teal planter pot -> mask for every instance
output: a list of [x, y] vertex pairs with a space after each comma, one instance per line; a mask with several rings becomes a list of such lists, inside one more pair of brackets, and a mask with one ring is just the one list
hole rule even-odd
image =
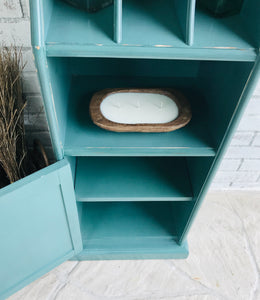
[[239, 13], [242, 7], [244, 0], [200, 0], [199, 3], [216, 17], [225, 17], [237, 14]]
[[86, 10], [84, 11], [91, 12], [96, 12], [112, 4], [113, 2], [113, 0], [62, 0], [69, 4], [79, 9]]

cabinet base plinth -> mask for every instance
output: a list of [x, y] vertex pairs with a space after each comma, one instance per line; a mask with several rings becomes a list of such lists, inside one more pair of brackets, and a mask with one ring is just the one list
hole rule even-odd
[[80, 261], [89, 260], [128, 260], [161, 259], [185, 259], [189, 256], [188, 244], [189, 243], [185, 242], [181, 245], [175, 244], [168, 248], [158, 246], [158, 249], [131, 249], [127, 250], [122, 248], [121, 250], [119, 249], [112, 251], [113, 250], [89, 249], [85, 249], [80, 253], [76, 256], [74, 256], [71, 260], [75, 261], [76, 260]]

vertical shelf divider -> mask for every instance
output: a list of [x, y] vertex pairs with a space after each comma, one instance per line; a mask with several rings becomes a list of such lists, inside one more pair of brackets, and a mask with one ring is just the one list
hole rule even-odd
[[114, 0], [114, 41], [117, 43], [121, 43], [122, 39], [122, 0]]
[[194, 39], [195, 21], [196, 2], [196, 1], [197, 0], [188, 0], [187, 14], [186, 25], [186, 43], [190, 46], [194, 45], [193, 44]]
[[194, 35], [194, 31], [195, 15], [196, 0], [183, 0], [181, 1], [175, 2], [177, 16], [178, 16], [186, 44], [190, 46], [193, 44]]

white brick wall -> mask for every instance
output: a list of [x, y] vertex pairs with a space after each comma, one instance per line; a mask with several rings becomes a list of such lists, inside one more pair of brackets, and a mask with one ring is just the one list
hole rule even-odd
[[[36, 137], [40, 138], [44, 144], [51, 157], [53, 157], [46, 119], [37, 78], [30, 45], [29, 0], [0, 0], [0, 42], [7, 44], [5, 45], [15, 44], [23, 47], [23, 51], [24, 59], [27, 63], [24, 70], [24, 90], [28, 103], [25, 115], [25, 121], [27, 133], [31, 140]], [[243, 118], [223, 161], [214, 181], [212, 189], [260, 189], [260, 81], [254, 95], [251, 100]]]
[[1, 0], [0, 5], [0, 18], [5, 18], [3, 19], [12, 18], [22, 18], [23, 16], [20, 2], [17, 0]]
[[246, 110], [235, 135], [227, 152], [213, 183], [212, 188], [215, 189], [260, 189], [260, 81]]
[[27, 102], [27, 106], [25, 112], [25, 126], [29, 142], [29, 146], [32, 146], [32, 140], [37, 137], [42, 141], [50, 158], [54, 160], [53, 152], [51, 148], [51, 143], [41, 95], [32, 53], [31, 49], [30, 30], [29, 7], [29, 0], [0, 0], [0, 43], [7, 45], [15, 44], [22, 47], [23, 51], [23, 61], [26, 63], [23, 74], [23, 89]]

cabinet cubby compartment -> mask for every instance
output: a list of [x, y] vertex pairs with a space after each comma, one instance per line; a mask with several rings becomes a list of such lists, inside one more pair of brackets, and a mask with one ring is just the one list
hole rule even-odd
[[[140, 1], [136, 0], [115, 0], [114, 4], [95, 13], [88, 13], [79, 10], [59, 0], [47, 0], [50, 4], [51, 9], [47, 5], [45, 13], [47, 14], [47, 7], [51, 11], [50, 24], [47, 36], [47, 43], [51, 45], [52, 43], [65, 44], [74, 44], [113, 45], [117, 42], [131, 46], [147, 46], [151, 47], [160, 46], [183, 46], [185, 39], [188, 43], [191, 28], [190, 24], [189, 11], [191, 8], [190, 2], [194, 2], [194, 0], [163, 0], [165, 1], [149, 0]], [[56, 27], [56, 30], [51, 30]]]
[[194, 43], [193, 47], [199, 48], [203, 48], [219, 50], [219, 56], [221, 57], [222, 50], [230, 51], [234, 55], [240, 55], [241, 51], [248, 55], [248, 59], [252, 55], [259, 46], [260, 26], [259, 18], [260, 12], [260, 6], [256, 4], [258, 0], [244, 0], [241, 12], [232, 16], [222, 17], [215, 17], [209, 12], [197, 1], [197, 4], [195, 18]]
[[159, 58], [172, 59], [176, 58], [225, 60], [238, 61], [254, 61], [257, 56], [259, 45], [260, 25], [258, 19], [260, 9], [255, 0], [245, 0], [241, 12], [234, 16], [222, 18], [216, 18], [196, 4], [196, 0], [166, 0], [162, 1], [152, 0], [141, 1], [137, 0], [115, 0], [114, 5], [107, 7], [96, 13], [90, 14], [72, 7], [60, 0], [45, 0], [43, 4], [42, 14], [37, 17], [43, 20], [44, 29], [44, 39], [48, 56], [113, 57]]
[[189, 11], [191, 8], [190, 2], [195, 2], [188, 0], [181, 1], [175, 0], [163, 0], [165, 1], [147, 0], [142, 1], [136, 0], [122, 0], [123, 7], [122, 12], [122, 44], [130, 45], [157, 47], [173, 47], [184, 46], [184, 40], [191, 44], [190, 31], [194, 29], [188, 23], [191, 22]]
[[[150, 156], [214, 156], [217, 151], [241, 93], [253, 66], [251, 62], [184, 61], [176, 60], [124, 59], [100, 58], [48, 58], [48, 67], [51, 81], [56, 83], [52, 87], [55, 109], [57, 118], [60, 144], [64, 145], [64, 154], [70, 156], [139, 156], [143, 155]], [[94, 92], [107, 88], [121, 88], [124, 87], [143, 87], [176, 88], [182, 91], [191, 103], [193, 116], [189, 124], [181, 129], [167, 133], [118, 133], [104, 130], [94, 125], [89, 116], [89, 102]], [[236, 84], [232, 84], [234, 75], [236, 73]]]
[[[111, 56], [115, 55], [114, 51], [119, 53], [122, 49], [131, 56], [135, 55], [140, 56], [142, 52], [158, 53], [159, 56], [158, 48], [166, 49], [182, 48], [192, 44], [193, 38], [195, 6], [195, 0], [163, 0], [165, 1], [149, 0], [140, 1], [136, 0], [115, 0], [113, 5], [105, 8], [98, 12], [90, 14], [72, 7], [60, 0], [46, 0], [43, 4], [43, 18], [46, 30], [45, 39], [47, 50], [47, 55], [51, 56], [55, 55], [68, 56], [95, 56], [100, 50], [101, 56]], [[91, 51], [95, 48], [95, 53]]]
[[[192, 208], [192, 202], [99, 202], [82, 202], [78, 204], [83, 245], [83, 251], [75, 257], [76, 260], [107, 259], [128, 259], [171, 258], [186, 258], [188, 255], [188, 249], [186, 243], [179, 244], [178, 227], [177, 220], [184, 216], [183, 212], [185, 207]], [[185, 217], [182, 221], [185, 222]]]
[[160, 201], [191, 201], [193, 196], [187, 167], [185, 158], [166, 157], [80, 157], [77, 163], [75, 187], [77, 201]]
[[188, 254], [187, 245], [183, 237], [192, 212], [196, 205], [198, 197], [213, 161], [215, 157], [100, 157], [78, 157], [75, 169], [75, 189], [83, 246], [83, 251], [73, 259], [79, 260], [98, 259], [127, 259], [170, 258], [185, 258]]

